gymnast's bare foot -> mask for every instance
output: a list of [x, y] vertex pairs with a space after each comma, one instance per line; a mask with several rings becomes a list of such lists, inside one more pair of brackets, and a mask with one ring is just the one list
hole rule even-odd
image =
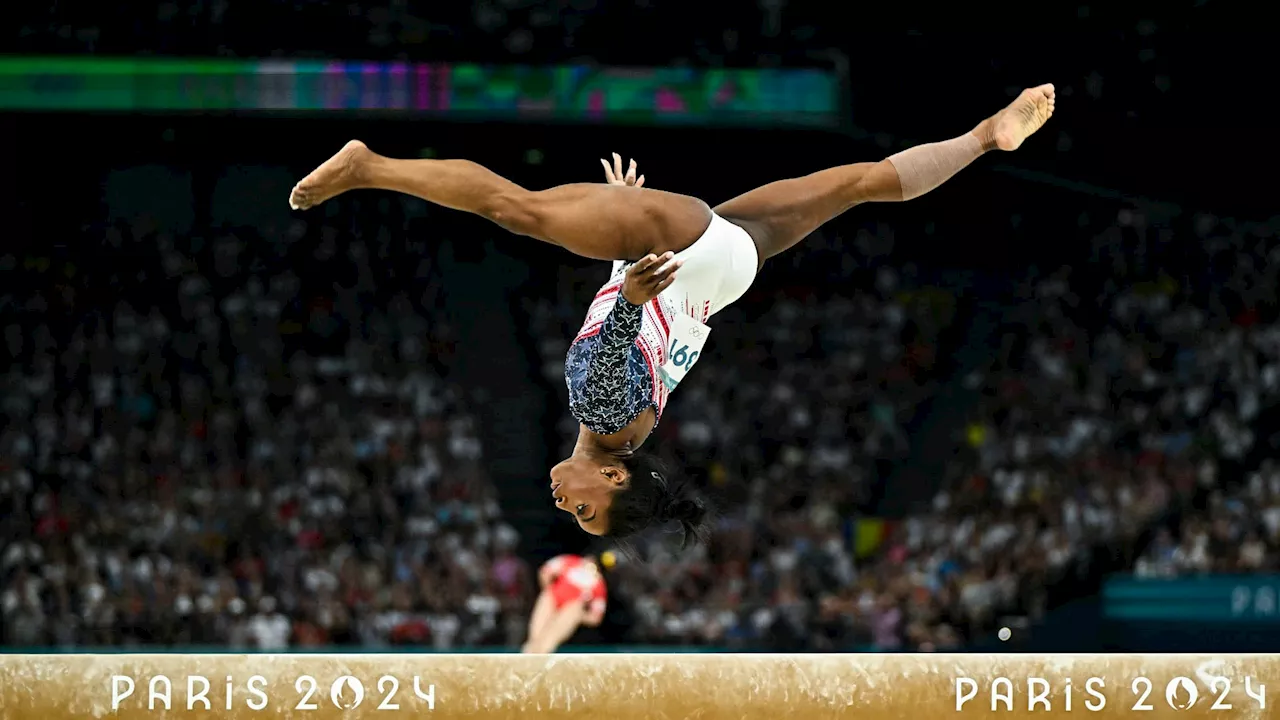
[[981, 124], [976, 132], [986, 148], [1008, 151], [1016, 150], [1031, 135], [1041, 128], [1053, 114], [1055, 105], [1055, 87], [1051, 84], [1045, 84], [1040, 86], [1023, 90], [1018, 97], [1010, 105]]
[[309, 174], [292, 189], [289, 199], [290, 207], [296, 210], [307, 210], [340, 194], [358, 187], [360, 179], [360, 169], [372, 154], [363, 142], [351, 140], [341, 150]]

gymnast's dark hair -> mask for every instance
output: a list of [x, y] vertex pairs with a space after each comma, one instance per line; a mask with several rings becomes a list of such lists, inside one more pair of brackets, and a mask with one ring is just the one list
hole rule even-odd
[[608, 536], [612, 538], [624, 538], [635, 534], [655, 523], [678, 522], [683, 532], [682, 549], [705, 539], [709, 513], [709, 507], [693, 493], [693, 489], [686, 484], [670, 482], [669, 474], [661, 460], [652, 454], [636, 452], [621, 460], [629, 475], [629, 479], [613, 496], [608, 512]]

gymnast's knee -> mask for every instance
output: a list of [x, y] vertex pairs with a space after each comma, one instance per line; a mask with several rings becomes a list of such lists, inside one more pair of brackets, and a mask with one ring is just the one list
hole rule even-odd
[[479, 214], [509, 231], [516, 234], [534, 237], [541, 237], [541, 203], [536, 192], [520, 189], [500, 191], [487, 198], [479, 209]]

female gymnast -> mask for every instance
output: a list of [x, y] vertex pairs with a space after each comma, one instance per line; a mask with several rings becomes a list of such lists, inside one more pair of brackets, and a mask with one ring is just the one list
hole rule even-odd
[[529, 625], [528, 638], [522, 649], [522, 653], [547, 654], [552, 653], [582, 626], [595, 627], [602, 621], [606, 607], [606, 586], [601, 570], [594, 557], [585, 557], [574, 555], [560, 555], [545, 563], [539, 571], [540, 594], [535, 604]]
[[487, 218], [511, 232], [554, 244], [586, 258], [614, 261], [611, 278], [598, 293], [565, 360], [571, 410], [581, 427], [573, 454], [550, 470], [553, 500], [591, 534], [623, 538], [656, 522], [679, 521], [688, 540], [699, 533], [707, 511], [688, 488], [671, 482], [655, 457], [638, 451], [658, 422], [670, 394], [696, 362], [710, 334], [706, 321], [745, 293], [765, 260], [790, 248], [826, 222], [861, 203], [907, 201], [933, 190], [989, 150], [1014, 151], [1052, 116], [1055, 103], [1054, 87], [1048, 84], [1025, 90], [1012, 103], [958, 138], [911, 148], [878, 162], [849, 164], [765, 185], [712, 208], [697, 198], [640, 187], [644, 183], [572, 184], [531, 192], [468, 160], [392, 159], [375, 154], [354, 140], [292, 188], [289, 201], [294, 209], [308, 209], [351, 189], [377, 189], [397, 191]]

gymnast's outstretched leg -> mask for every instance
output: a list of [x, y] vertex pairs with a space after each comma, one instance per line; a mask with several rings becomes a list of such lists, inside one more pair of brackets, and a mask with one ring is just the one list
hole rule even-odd
[[753, 190], [716, 207], [715, 213], [748, 230], [759, 250], [760, 262], [792, 247], [823, 224], [858, 204], [866, 202], [895, 202], [913, 199], [937, 187], [989, 150], [1015, 150], [1045, 123], [1053, 113], [1055, 101], [1054, 86], [1047, 84], [1025, 90], [1006, 108], [980, 123], [970, 132], [951, 140], [914, 147], [876, 163], [857, 163], [824, 170], [804, 177], [778, 181]]
[[556, 610], [554, 597], [549, 589], [543, 589], [539, 594], [532, 612], [528, 626], [526, 644], [532, 643], [540, 636], [548, 623], [554, 615]]
[[361, 141], [352, 141], [295, 186], [288, 199], [293, 209], [308, 209], [345, 192], [360, 189], [391, 190], [415, 196], [436, 204], [485, 217], [511, 232], [555, 244], [581, 256], [602, 260], [636, 260], [650, 253], [679, 252], [695, 242], [710, 224], [711, 212], [706, 203], [692, 197], [637, 187], [588, 183], [564, 185], [541, 191], [530, 191], [468, 160], [396, 159], [375, 154]]
[[[362, 142], [352, 141], [295, 186], [289, 200], [294, 209], [307, 209], [352, 189], [382, 189], [406, 193], [439, 205], [483, 216], [510, 231], [554, 244], [585, 257], [603, 260], [636, 260], [650, 253], [679, 252], [694, 244], [711, 223], [711, 211], [701, 199], [628, 185], [570, 184], [533, 192], [467, 160], [396, 159], [374, 154]], [[763, 186], [716, 207], [715, 213], [744, 228], [756, 243], [760, 262], [791, 247], [827, 221], [862, 202], [910, 200], [931, 190], [991, 149], [1013, 150], [1045, 123], [1053, 112], [1055, 97], [1052, 84], [1025, 90], [1013, 103], [966, 134], [952, 140], [915, 147], [877, 163], [854, 163]]]
[[573, 602], [555, 610], [536, 637], [531, 637], [521, 651], [528, 654], [551, 654], [572, 637], [582, 624], [587, 615], [587, 603]]

